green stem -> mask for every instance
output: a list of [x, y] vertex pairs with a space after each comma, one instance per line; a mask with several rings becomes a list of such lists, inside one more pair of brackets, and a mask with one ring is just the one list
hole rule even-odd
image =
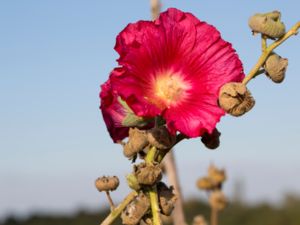
[[258, 70], [262, 67], [268, 57], [272, 52], [272, 51], [280, 45], [290, 37], [297, 34], [300, 27], [300, 21], [294, 25], [284, 36], [267, 47], [266, 47], [265, 51], [263, 51], [260, 57], [257, 62], [248, 74], [244, 79], [242, 83], [246, 85], [256, 74]]
[[158, 199], [157, 188], [155, 184], [149, 191], [149, 195], [151, 207], [152, 214], [153, 220], [153, 225], [162, 225], [162, 223], [160, 217], [160, 210], [158, 202]]
[[111, 212], [106, 218], [100, 225], [109, 225], [113, 223], [119, 216], [126, 207], [137, 195], [138, 194], [134, 191], [133, 191], [124, 199], [122, 203], [112, 210]]
[[[162, 225], [162, 223], [160, 217], [160, 212], [158, 200], [158, 196], [157, 189], [156, 185], [154, 185], [148, 190], [147, 190], [149, 194], [151, 208], [153, 223], [153, 225]], [[146, 163], [153, 163], [155, 160], [156, 155], [157, 151], [156, 147], [152, 146], [147, 155], [145, 159]]]

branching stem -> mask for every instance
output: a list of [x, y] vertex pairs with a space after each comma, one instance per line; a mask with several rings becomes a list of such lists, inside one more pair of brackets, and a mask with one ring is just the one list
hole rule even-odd
[[266, 44], [266, 43], [263, 39], [262, 42], [262, 48], [265, 49], [262, 53], [257, 62], [244, 79], [242, 83], [246, 85], [252, 78], [256, 76], [257, 71], [262, 67], [268, 57], [272, 52], [272, 51], [280, 45], [290, 37], [297, 34], [300, 27], [300, 21], [294, 25], [285, 35], [276, 41], [275, 41], [267, 47]]
[[111, 211], [111, 212], [106, 218], [100, 225], [109, 225], [113, 223], [119, 216], [126, 207], [137, 195], [138, 194], [134, 191], [133, 191], [124, 199], [122, 203], [121, 203], [115, 208]]

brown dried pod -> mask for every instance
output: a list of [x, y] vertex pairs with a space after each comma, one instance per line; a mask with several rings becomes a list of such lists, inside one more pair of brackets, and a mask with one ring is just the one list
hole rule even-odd
[[203, 215], [198, 215], [193, 218], [193, 222], [192, 225], [207, 225], [207, 221], [205, 219]]
[[216, 128], [215, 128], [211, 134], [207, 133], [204, 133], [201, 138], [202, 143], [209, 149], [217, 149], [215, 148], [219, 147], [220, 143], [220, 138], [219, 138], [221, 134]]
[[215, 190], [217, 191], [214, 191], [210, 194], [209, 201], [211, 207], [217, 210], [222, 210], [226, 207], [227, 203], [227, 200], [223, 192], [219, 190]]
[[266, 71], [266, 75], [274, 82], [276, 83], [280, 83], [284, 80], [285, 76], [285, 74], [288, 64], [288, 59], [284, 58], [283, 58], [275, 53], [272, 53], [267, 59], [265, 63], [264, 67]]
[[216, 188], [216, 185], [214, 181], [209, 177], [203, 177], [197, 180], [197, 187], [200, 189], [208, 191], [212, 190]]
[[151, 164], [145, 163], [141, 163], [137, 165], [134, 165], [134, 171], [133, 173], [137, 179], [138, 183], [142, 185], [147, 185], [151, 186], [161, 180], [162, 176], [162, 171], [159, 165], [160, 164]]
[[100, 191], [113, 191], [117, 189], [119, 185], [119, 180], [117, 176], [108, 177], [104, 176], [97, 178], [95, 182], [95, 185], [99, 192]]
[[221, 108], [222, 108], [228, 113], [233, 116], [240, 116], [244, 114], [253, 108], [255, 101], [252, 96], [250, 92], [244, 84], [235, 82], [231, 82], [224, 85], [223, 85], [220, 91], [219, 96], [219, 104]]
[[137, 128], [130, 128], [129, 132], [129, 136], [128, 141], [124, 146], [123, 152], [126, 157], [131, 158], [139, 152], [143, 150], [149, 143], [147, 139], [147, 136], [146, 131], [142, 130], [140, 130]]
[[147, 132], [147, 135], [149, 143], [157, 148], [162, 150], [169, 149], [173, 146], [176, 140], [176, 136], [170, 134], [166, 127], [164, 126], [160, 126], [162, 127], [153, 128]]
[[256, 33], [260, 33], [265, 35], [270, 38], [279, 38], [281, 37], [286, 33], [285, 26], [280, 20], [282, 14], [278, 11], [273, 11], [273, 12], [262, 14], [259, 13], [254, 15], [250, 17], [248, 22], [249, 26], [255, 34]]
[[214, 183], [218, 185], [222, 183], [226, 180], [226, 173], [224, 169], [219, 169], [213, 165], [210, 165], [208, 171], [208, 177], [212, 180], [213, 180]]
[[148, 198], [145, 194], [141, 192], [125, 209], [122, 213], [121, 215], [122, 223], [125, 225], [135, 225], [139, 223], [144, 215], [146, 214], [150, 207], [150, 202]]
[[167, 185], [162, 182], [159, 182], [157, 185], [157, 189], [159, 201], [159, 205], [161, 210], [161, 212], [163, 215], [170, 216], [175, 206], [175, 203], [177, 199], [177, 197], [173, 192], [173, 187], [171, 186], [170, 188], [166, 186]]

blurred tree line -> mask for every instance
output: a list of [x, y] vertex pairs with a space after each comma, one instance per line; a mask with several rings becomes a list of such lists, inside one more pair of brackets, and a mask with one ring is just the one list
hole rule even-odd
[[[267, 203], [263, 203], [252, 205], [247, 204], [237, 201], [231, 202], [229, 205], [220, 215], [219, 225], [300, 225], [300, 198], [293, 195], [287, 195], [281, 205], [274, 206]], [[107, 209], [99, 212], [91, 212], [81, 211], [71, 216], [57, 216], [53, 215], [49, 216], [45, 215], [32, 215], [26, 219], [22, 219], [12, 216], [9, 217], [0, 223], [2, 225], [89, 225], [98, 225], [105, 217], [109, 212]], [[201, 213], [208, 220], [210, 216], [210, 209], [206, 203], [198, 200], [193, 200], [185, 202], [185, 211], [189, 224], [192, 224], [193, 217]], [[115, 224], [122, 224], [119, 219]]]

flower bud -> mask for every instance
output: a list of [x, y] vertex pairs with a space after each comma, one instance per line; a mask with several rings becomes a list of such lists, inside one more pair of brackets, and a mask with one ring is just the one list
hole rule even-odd
[[147, 138], [146, 131], [142, 130], [140, 130], [137, 128], [130, 128], [129, 133], [129, 137], [128, 141], [124, 146], [124, 154], [126, 157], [131, 158], [139, 152], [141, 151], [149, 144]]
[[162, 214], [168, 216], [170, 216], [175, 206], [175, 203], [177, 199], [176, 195], [173, 192], [173, 187], [168, 188], [163, 182], [159, 182], [157, 186], [157, 190], [158, 194], [159, 204], [161, 211]]
[[122, 223], [125, 225], [135, 225], [139, 223], [142, 218], [146, 213], [150, 207], [150, 202], [147, 196], [141, 192], [125, 209], [122, 213], [121, 215]]
[[280, 83], [284, 80], [285, 76], [285, 74], [288, 64], [288, 59], [284, 58], [283, 58], [275, 53], [272, 53], [267, 59], [265, 63], [264, 67], [266, 71], [266, 75], [274, 82], [276, 83]]
[[210, 165], [209, 169], [208, 170], [208, 177], [212, 180], [213, 180], [214, 183], [218, 185], [222, 184], [226, 179], [226, 174], [224, 169], [222, 170], [217, 168], [213, 165]]
[[141, 188], [135, 175], [131, 174], [130, 174], [126, 176], [127, 183], [130, 188], [136, 191], [140, 190]]
[[221, 133], [215, 128], [211, 134], [207, 133], [204, 133], [201, 138], [202, 143], [208, 148], [211, 149], [215, 149], [220, 145], [220, 141], [219, 136], [220, 138]]
[[216, 186], [213, 180], [209, 177], [201, 177], [203, 178], [198, 179], [197, 183], [197, 187], [200, 189], [208, 191], [212, 190], [216, 188]]
[[113, 191], [117, 189], [119, 185], [119, 180], [117, 176], [108, 177], [104, 176], [97, 178], [95, 182], [95, 185], [99, 192], [100, 191]]
[[162, 177], [162, 171], [159, 165], [158, 164], [156, 165], [144, 163], [140, 163], [139, 165], [135, 165], [134, 168], [134, 173], [133, 173], [136, 177], [139, 184], [143, 185], [147, 185], [151, 186], [158, 182]]
[[225, 196], [222, 191], [216, 190], [217, 191], [213, 191], [210, 195], [209, 199], [209, 203], [211, 207], [217, 210], [222, 210], [226, 207], [227, 203], [227, 200]]
[[219, 104], [221, 108], [222, 108], [228, 113], [233, 116], [240, 116], [251, 110], [255, 103], [255, 101], [251, 95], [250, 91], [247, 88], [244, 84], [235, 82], [231, 82], [224, 85], [223, 85], [220, 91], [219, 96]]
[[281, 13], [278, 11], [274, 11], [269, 13], [263, 14], [256, 14], [249, 18], [248, 24], [254, 33], [260, 33], [265, 35], [270, 38], [278, 38], [282, 37], [285, 33], [285, 25], [280, 21]]
[[149, 143], [157, 148], [162, 150], [169, 149], [173, 146], [176, 140], [176, 136], [170, 134], [166, 127], [164, 126], [160, 126], [162, 127], [153, 128], [147, 132], [147, 135]]
[[205, 216], [199, 215], [198, 215], [193, 218], [193, 222], [192, 225], [207, 225], [207, 223], [204, 217]]

